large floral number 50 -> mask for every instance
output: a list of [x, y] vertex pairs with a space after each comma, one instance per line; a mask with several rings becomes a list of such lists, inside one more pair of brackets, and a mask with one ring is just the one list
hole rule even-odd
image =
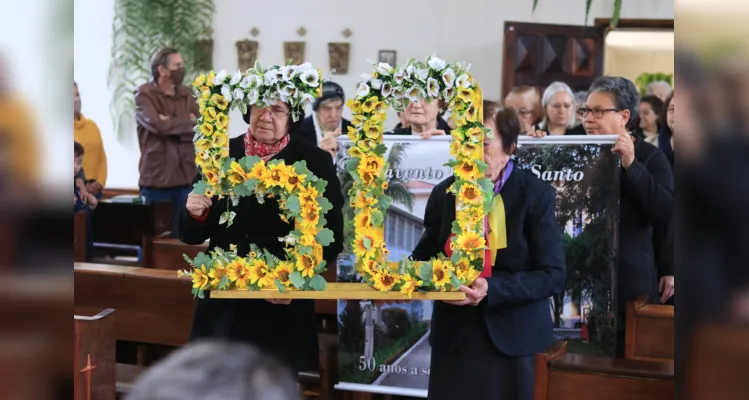
[[[482, 124], [482, 96], [480, 88], [468, 73], [470, 67], [462, 63], [448, 63], [432, 55], [424, 62], [409, 60], [403, 68], [397, 69], [383, 62], [376, 65], [371, 75], [358, 83], [355, 97], [347, 103], [353, 114], [352, 123], [347, 135], [354, 144], [349, 150], [351, 158], [346, 165], [346, 170], [355, 180], [349, 193], [352, 205], [355, 209], [355, 231], [353, 247], [357, 270], [370, 285], [380, 291], [397, 290], [410, 295], [414, 291], [452, 291], [475, 280], [483, 269], [483, 257], [486, 246], [483, 221], [492, 201], [492, 183], [483, 176], [487, 167], [483, 160], [483, 144], [485, 135], [490, 132]], [[443, 100], [452, 110], [456, 128], [452, 132], [451, 155], [455, 157], [447, 164], [453, 168], [456, 180], [449, 190], [456, 195], [456, 220], [453, 224], [453, 237], [450, 244], [453, 251], [451, 258], [440, 255], [427, 262], [418, 262], [407, 259], [396, 262], [387, 262], [388, 251], [384, 239], [384, 220], [391, 201], [384, 193], [387, 186], [385, 172], [388, 166], [383, 156], [387, 149], [383, 142], [383, 124], [387, 107], [391, 106], [400, 111], [411, 101], [432, 101]]]

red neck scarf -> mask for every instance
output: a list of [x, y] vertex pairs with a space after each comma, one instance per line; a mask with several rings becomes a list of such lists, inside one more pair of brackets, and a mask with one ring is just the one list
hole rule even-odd
[[266, 161], [271, 159], [285, 148], [288, 144], [290, 140], [290, 136], [287, 134], [274, 145], [268, 145], [257, 141], [252, 134], [249, 126], [244, 138], [245, 146], [245, 154], [249, 156], [257, 156]]

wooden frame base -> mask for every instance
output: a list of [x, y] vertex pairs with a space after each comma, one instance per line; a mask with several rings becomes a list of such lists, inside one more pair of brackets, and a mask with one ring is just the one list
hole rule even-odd
[[325, 291], [308, 291], [288, 290], [282, 293], [276, 289], [255, 291], [239, 290], [211, 291], [209, 297], [220, 299], [303, 299], [326, 300], [387, 300], [398, 301], [421, 300], [465, 300], [465, 294], [461, 292], [434, 292], [424, 293], [414, 291], [410, 299], [406, 293], [392, 292], [380, 292], [370, 287], [365, 283], [328, 283]]

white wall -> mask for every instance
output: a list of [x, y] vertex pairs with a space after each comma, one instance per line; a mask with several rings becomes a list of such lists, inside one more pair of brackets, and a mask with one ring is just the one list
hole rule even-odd
[[[413, 58], [423, 58], [434, 51], [439, 57], [452, 61], [464, 60], [473, 64], [472, 71], [481, 84], [487, 98], [498, 99], [500, 91], [504, 21], [514, 21], [581, 25], [584, 21], [585, 0], [541, 0], [535, 13], [531, 12], [533, 0], [464, 0], [460, 2], [428, 0], [381, 0], [374, 2], [344, 0], [284, 1], [215, 0], [217, 10], [214, 21], [214, 69], [238, 70], [235, 42], [250, 37], [249, 30], [255, 26], [260, 30], [258, 58], [265, 66], [283, 62], [283, 41], [297, 40], [306, 41], [306, 59], [325, 72], [329, 70], [327, 42], [349, 41], [351, 45], [349, 73], [332, 77], [351, 95], [359, 74], [372, 71], [367, 59], [376, 61], [380, 49], [396, 49], [398, 62]], [[99, 123], [109, 160], [109, 187], [124, 188], [137, 188], [138, 151], [134, 132], [125, 143], [117, 142], [113, 133], [109, 105], [111, 95], [105, 84], [109, 57], [114, 0], [75, 0], [75, 76], [83, 97], [83, 113]], [[623, 5], [622, 18], [673, 19], [673, 0], [627, 0]], [[597, 0], [593, 2], [589, 24], [595, 18], [608, 18], [612, 15], [613, 1]], [[241, 120], [231, 128], [232, 135], [241, 134], [246, 127]], [[303, 25], [308, 33], [301, 39], [295, 31]], [[346, 40], [340, 33], [348, 27], [354, 34]]]

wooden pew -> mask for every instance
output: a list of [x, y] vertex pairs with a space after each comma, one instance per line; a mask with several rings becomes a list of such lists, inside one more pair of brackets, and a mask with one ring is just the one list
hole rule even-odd
[[684, 367], [685, 374], [682, 381], [692, 399], [699, 400], [706, 400], [719, 399], [723, 400], [746, 399], [749, 392], [749, 381], [746, 377], [749, 369], [749, 327], [745, 322], [743, 326], [719, 325], [705, 325], [697, 328], [691, 339], [684, 334], [686, 354], [684, 358], [689, 360]]
[[110, 199], [115, 196], [126, 195], [138, 196], [140, 193], [139, 189], [122, 189], [106, 188], [102, 188], [102, 199]]
[[535, 355], [535, 371], [534, 400], [595, 400], [599, 399], [616, 400], [633, 399], [642, 400], [674, 398], [674, 362], [663, 362], [609, 358], [566, 353], [566, 342], [558, 342], [545, 353]]
[[107, 249], [108, 253], [123, 254], [137, 254], [139, 248], [143, 247], [145, 243], [150, 243], [151, 238], [172, 230], [172, 205], [168, 203], [155, 203], [148, 205], [137, 203], [122, 203], [109, 200], [102, 200], [94, 211], [92, 224], [94, 247], [98, 249]]
[[625, 351], [625, 358], [632, 359], [654, 361], [666, 361], [674, 359], [674, 306], [647, 304], [648, 296], [644, 295], [633, 301], [626, 304]]
[[83, 313], [102, 308], [113, 308], [117, 310], [117, 317], [115, 323], [117, 340], [176, 346], [185, 345], [189, 340], [189, 334], [194, 312], [194, 300], [191, 291], [191, 281], [189, 277], [180, 277], [173, 271], [101, 264], [75, 263], [74, 300], [76, 313]]
[[74, 262], [85, 262], [87, 254], [86, 243], [86, 211], [75, 212], [74, 215]]
[[116, 379], [115, 368], [115, 318], [113, 309], [106, 309], [93, 316], [74, 315], [74, 381], [75, 399], [85, 400], [92, 398], [104, 400], [114, 400]]

